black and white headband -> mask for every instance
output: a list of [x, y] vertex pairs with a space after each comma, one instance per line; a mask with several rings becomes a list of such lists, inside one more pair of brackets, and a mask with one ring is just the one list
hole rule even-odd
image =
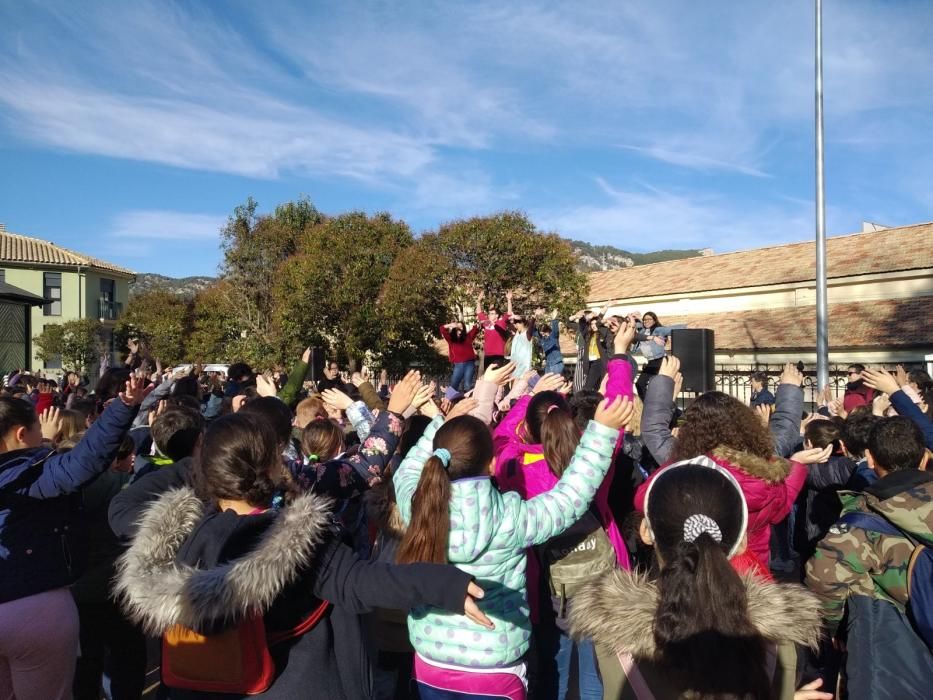
[[[648, 504], [653, 486], [670, 470], [685, 466], [698, 466], [712, 469], [723, 475], [735, 488], [739, 494], [742, 507], [742, 518], [740, 530], [737, 534], [736, 540], [728, 554], [729, 559], [735, 555], [746, 533], [748, 521], [748, 509], [746, 499], [738, 482], [730, 472], [705, 455], [678, 462], [662, 469], [660, 473], [649, 482], [644, 501], [645, 520], [654, 539], [653, 533], [648, 515]], [[686, 518], [683, 527], [683, 536], [685, 542], [693, 542], [702, 534], [707, 534], [718, 543], [722, 543], [722, 532], [718, 523], [711, 517], [705, 514], [698, 513]]]

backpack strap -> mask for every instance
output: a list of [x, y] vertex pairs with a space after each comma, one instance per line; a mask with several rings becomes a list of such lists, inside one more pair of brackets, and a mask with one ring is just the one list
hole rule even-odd
[[626, 652], [619, 652], [617, 656], [627, 679], [631, 686], [637, 700], [655, 700], [655, 696], [648, 686], [644, 678], [640, 672], [632, 655]]
[[267, 634], [267, 640], [270, 647], [280, 643], [303, 635], [312, 629], [321, 620], [328, 610], [330, 606], [329, 601], [322, 601], [320, 605], [295, 627], [291, 629]]

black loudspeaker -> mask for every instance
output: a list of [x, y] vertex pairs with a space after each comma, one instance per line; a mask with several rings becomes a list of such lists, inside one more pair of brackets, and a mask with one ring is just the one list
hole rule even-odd
[[673, 329], [671, 337], [672, 355], [678, 358], [682, 364], [680, 370], [683, 376], [683, 390], [698, 393], [709, 391], [715, 389], [714, 332], [710, 329]]
[[312, 347], [311, 350], [309, 363], [305, 378], [316, 382], [325, 377], [323, 373], [326, 365], [327, 360], [325, 350], [319, 347]]

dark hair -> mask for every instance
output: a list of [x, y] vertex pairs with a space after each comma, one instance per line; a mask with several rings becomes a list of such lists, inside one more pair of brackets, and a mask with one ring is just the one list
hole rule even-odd
[[491, 434], [485, 423], [471, 416], [458, 416], [448, 421], [438, 429], [433, 441], [433, 449], [446, 448], [451, 454], [450, 464], [445, 468], [440, 458], [432, 455], [425, 463], [411, 503], [411, 521], [399, 546], [397, 557], [398, 563], [426, 562], [447, 563], [447, 550], [450, 525], [449, 503], [451, 495], [451, 481], [476, 476], [485, 473], [494, 454]]
[[652, 311], [646, 311], [642, 316], [642, 320], [646, 317], [651, 317], [654, 321], [654, 327], [662, 325], [659, 320], [656, 314]]
[[169, 407], [183, 407], [200, 413], [202, 405], [200, 400], [194, 396], [184, 393], [179, 395], [170, 395], [164, 400]]
[[303, 455], [313, 462], [324, 462], [334, 458], [343, 449], [345, 442], [345, 436], [343, 430], [333, 421], [328, 418], [322, 418], [318, 417], [308, 423], [302, 431], [301, 446]]
[[215, 502], [221, 499], [242, 500], [256, 507], [264, 507], [269, 505], [274, 494], [284, 484], [280, 451], [276, 434], [268, 422], [239, 414], [234, 414], [217, 418], [204, 433], [203, 446], [193, 468], [193, 480], [197, 494], [204, 501]]
[[717, 447], [722, 446], [746, 452], [765, 459], [770, 459], [774, 454], [773, 438], [768, 428], [764, 426], [752, 409], [737, 399], [722, 392], [712, 391], [701, 395], [687, 408], [683, 415], [684, 422], [681, 427], [670, 459], [675, 462], [709, 453]]
[[818, 419], [809, 423], [806, 428], [804, 434], [804, 438], [811, 443], [814, 448], [824, 448], [830, 445], [838, 446], [838, 442], [842, 436], [842, 432], [837, 424], [831, 420]]
[[872, 429], [868, 441], [868, 447], [876, 465], [886, 472], [893, 472], [919, 468], [925, 452], [925, 445], [922, 432], [912, 420], [899, 416], [879, 419]]
[[0, 397], [0, 441], [12, 430], [21, 426], [29, 429], [33, 427], [38, 419], [35, 409], [30, 402], [22, 399], [7, 397]]
[[186, 407], [172, 407], [156, 417], [151, 428], [151, 434], [153, 442], [160, 453], [173, 461], [178, 461], [193, 454], [198, 440], [204, 429], [205, 422], [201, 413]]
[[421, 414], [415, 414], [406, 419], [403, 425], [402, 432], [398, 443], [397, 454], [404, 458], [420, 439], [431, 421], [428, 417]]
[[908, 374], [908, 382], [916, 384], [921, 395], [929, 390], [933, 389], [933, 379], [924, 369], [913, 369]]
[[251, 367], [246, 363], [242, 362], [238, 362], [231, 365], [228, 369], [227, 378], [235, 382], [238, 382], [245, 377], [249, 380], [253, 378], [253, 373]]
[[177, 380], [171, 388], [171, 395], [176, 396], [189, 395], [194, 397], [200, 399], [202, 391], [197, 377], [189, 375]]
[[750, 377], [751, 380], [759, 383], [765, 388], [767, 388], [769, 382], [769, 378], [767, 373], [761, 371], [757, 371], [752, 373]]
[[132, 438], [128, 435], [124, 437], [124, 438], [115, 456], [115, 460], [119, 461], [125, 459], [136, 452], [136, 445]]
[[599, 404], [604, 398], [602, 394], [595, 390], [590, 390], [584, 389], [573, 394], [570, 399], [569, 403], [576, 425], [581, 431], [585, 429], [590, 420], [594, 418]]
[[131, 370], [125, 367], [108, 368], [97, 382], [94, 393], [97, 401], [103, 403], [114, 398], [124, 389], [126, 381], [131, 377]]
[[450, 330], [450, 338], [452, 342], [466, 342], [467, 334], [464, 323], [457, 320], [458, 325], [451, 329]]
[[544, 391], [535, 395], [528, 404], [525, 421], [529, 443], [542, 445], [544, 456], [550, 469], [559, 478], [570, 462], [579, 443], [581, 433], [574, 421], [570, 407], [562, 395], [553, 391]]
[[865, 370], [865, 366], [863, 364], [859, 363], [853, 363], [849, 365], [848, 364], [848, 368], [855, 369], [856, 372], [860, 373], [864, 371]]
[[874, 426], [881, 418], [874, 415], [868, 407], [861, 407], [848, 413], [842, 435], [847, 452], [857, 459], [861, 459], [864, 455], [865, 450], [868, 446], [869, 437]]
[[70, 406], [71, 410], [77, 411], [83, 414], [86, 422], [97, 416], [98, 412], [97, 402], [94, 399], [88, 398], [76, 398], [71, 401]]
[[[716, 470], [700, 465], [686, 465], [661, 472], [652, 485], [646, 511], [661, 569], [658, 581], [659, 602], [654, 621], [654, 636], [662, 664], [685, 674], [692, 690], [702, 697], [770, 698], [770, 681], [765, 670], [765, 642], [750, 620], [745, 585], [728, 560], [728, 553], [742, 536], [742, 494], [728, 478]], [[699, 513], [714, 520], [723, 535], [719, 544], [708, 533], [702, 533], [692, 543], [684, 540], [685, 521]]]
[[286, 445], [291, 438], [292, 424], [292, 414], [287, 405], [276, 397], [260, 397], [250, 400], [238, 413], [247, 416], [262, 416], [271, 426], [275, 432], [280, 446]]

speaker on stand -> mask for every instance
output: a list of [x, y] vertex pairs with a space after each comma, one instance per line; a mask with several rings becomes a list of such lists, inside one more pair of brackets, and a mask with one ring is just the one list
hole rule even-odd
[[681, 363], [680, 370], [683, 376], [683, 390], [699, 394], [715, 389], [714, 333], [713, 329], [673, 329], [671, 336], [672, 355], [678, 358]]

